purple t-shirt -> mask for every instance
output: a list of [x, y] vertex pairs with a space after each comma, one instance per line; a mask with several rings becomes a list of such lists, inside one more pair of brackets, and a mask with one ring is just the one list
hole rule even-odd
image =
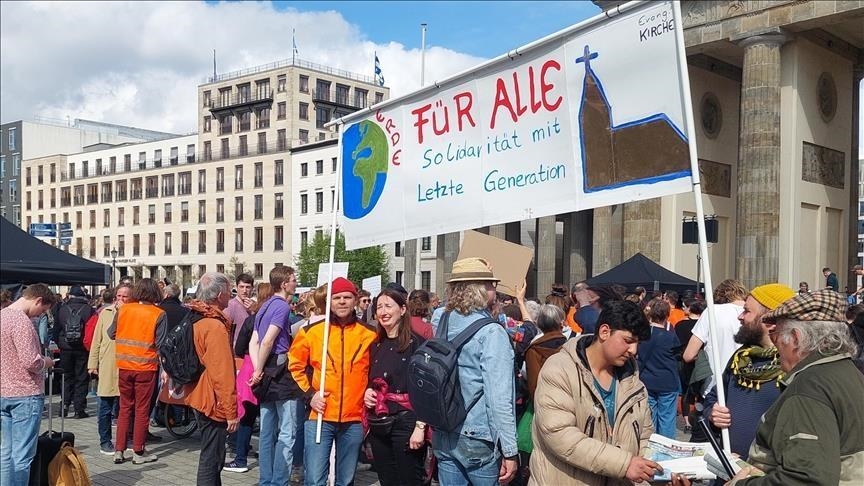
[[257, 331], [259, 339], [259, 345], [263, 340], [267, 331], [271, 325], [279, 328], [280, 332], [274, 344], [271, 354], [278, 354], [287, 353], [290, 343], [290, 327], [288, 319], [290, 311], [289, 306], [286, 300], [278, 296], [274, 295], [261, 306], [261, 316], [256, 316], [255, 323], [255, 330]]
[[232, 341], [232, 345], [235, 344], [240, 330], [249, 314], [249, 313], [237, 297], [233, 297], [229, 302], [225, 312], [226, 315], [232, 323], [234, 327], [234, 332]]

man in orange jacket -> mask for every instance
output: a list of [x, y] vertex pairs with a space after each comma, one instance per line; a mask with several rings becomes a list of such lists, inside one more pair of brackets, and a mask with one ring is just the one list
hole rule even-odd
[[[336, 486], [347, 486], [353, 481], [359, 450], [363, 439], [362, 416], [364, 409], [363, 398], [367, 384], [370, 364], [369, 349], [376, 337], [374, 330], [358, 320], [354, 311], [358, 293], [353, 283], [341, 277], [333, 280], [330, 322], [322, 321], [300, 329], [289, 351], [289, 369], [294, 379], [310, 401], [312, 412], [304, 427], [305, 448], [304, 452], [305, 484], [309, 486], [323, 486], [327, 483], [330, 451], [334, 441], [336, 448], [335, 481]], [[321, 354], [324, 341], [324, 329], [330, 325], [324, 392], [319, 391], [323, 358]], [[323, 415], [323, 425], [320, 444], [315, 442], [318, 415]], [[306, 373], [307, 366], [312, 368], [313, 374], [311, 381]]]
[[222, 273], [208, 272], [201, 277], [196, 293], [197, 299], [189, 303], [194, 323], [193, 332], [195, 349], [203, 368], [202, 374], [187, 393], [186, 403], [194, 409], [201, 436], [201, 447], [196, 484], [217, 486], [222, 484], [220, 476], [225, 460], [227, 434], [235, 431], [239, 422], [237, 415], [236, 379], [230, 333], [231, 323], [222, 311], [226, 308], [231, 297], [231, 281]]

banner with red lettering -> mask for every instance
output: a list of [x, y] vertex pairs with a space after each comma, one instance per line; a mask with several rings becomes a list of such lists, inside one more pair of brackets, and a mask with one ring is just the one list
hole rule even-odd
[[629, 4], [629, 10], [607, 19], [602, 15], [427, 88], [343, 118], [341, 130], [342, 166], [342, 224], [349, 249], [692, 191], [690, 162], [685, 122], [672, 9], [670, 2]]

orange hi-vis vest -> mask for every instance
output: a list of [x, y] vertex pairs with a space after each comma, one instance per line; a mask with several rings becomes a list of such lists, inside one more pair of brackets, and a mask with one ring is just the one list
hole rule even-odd
[[156, 349], [156, 326], [160, 316], [164, 311], [155, 305], [138, 303], [123, 304], [119, 309], [117, 317], [115, 341], [116, 345], [116, 359], [118, 368], [122, 370], [135, 371], [157, 371], [159, 362]]

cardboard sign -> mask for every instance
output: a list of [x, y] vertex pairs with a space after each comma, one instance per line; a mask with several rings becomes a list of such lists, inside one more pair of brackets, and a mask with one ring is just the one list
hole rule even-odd
[[381, 275], [377, 275], [379, 276], [370, 277], [362, 280], [362, 289], [366, 290], [371, 293], [371, 298], [375, 298], [381, 291], [382, 287], [382, 279]]
[[533, 249], [475, 231], [470, 230], [465, 232], [458, 259], [470, 257], [479, 257], [485, 259], [492, 267], [495, 277], [500, 279], [497, 289], [502, 293], [515, 296], [515, 287], [523, 283], [533, 257]]
[[[332, 279], [335, 279], [339, 277], [348, 278], [348, 274], [349, 262], [333, 262], [333, 272]], [[320, 286], [328, 282], [329, 270], [329, 262], [319, 263], [318, 275], [316, 287]]]

